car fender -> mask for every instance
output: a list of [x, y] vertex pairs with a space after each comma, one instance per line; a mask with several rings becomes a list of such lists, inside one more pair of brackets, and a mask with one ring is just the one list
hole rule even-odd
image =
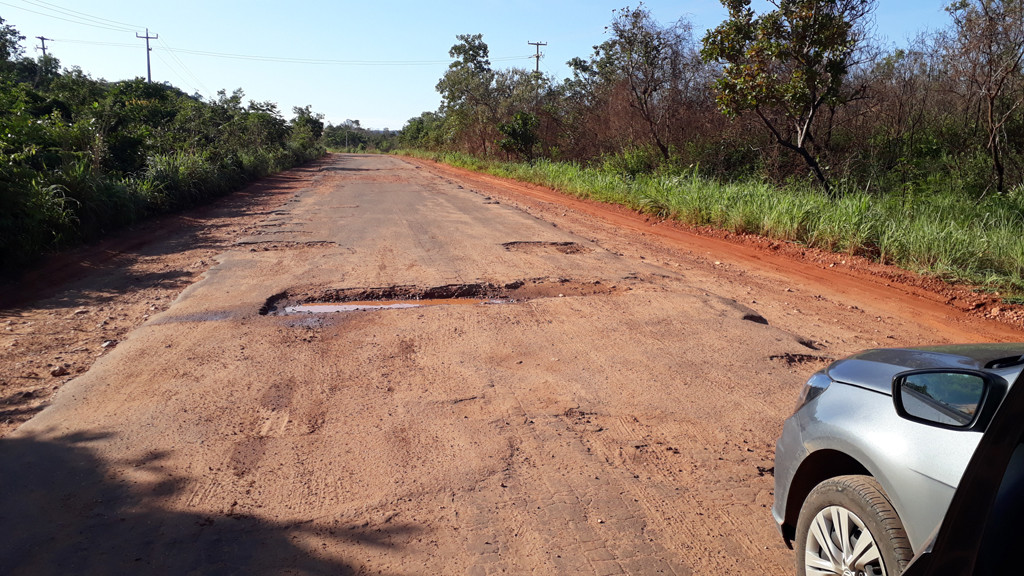
[[[981, 436], [978, 432], [942, 429], [905, 420], [896, 415], [891, 396], [877, 391], [834, 382], [826, 391], [787, 421], [780, 444], [798, 442], [806, 452], [796, 470], [782, 472], [790, 475], [789, 486], [809, 491], [805, 478], [813, 478], [818, 482], [831, 477], [850, 473], [849, 464], [832, 453], [840, 454], [857, 463], [883, 487], [903, 523], [912, 547], [917, 549], [940, 523], [957, 484]], [[782, 510], [790, 510], [805, 497], [805, 493], [785, 495], [800, 500], [784, 503]], [[835, 466], [835, 470], [815, 468]]]

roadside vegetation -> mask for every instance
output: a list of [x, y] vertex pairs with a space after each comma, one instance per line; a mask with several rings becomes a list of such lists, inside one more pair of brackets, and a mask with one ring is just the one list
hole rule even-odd
[[625, 205], [637, 211], [698, 226], [711, 226], [739, 234], [755, 234], [778, 240], [797, 242], [811, 247], [859, 255], [948, 279], [992, 286], [1024, 288], [1024, 198], [1019, 194], [990, 196], [979, 202], [964, 202], [962, 195], [950, 189], [931, 194], [875, 195], [856, 189], [839, 191], [835, 196], [824, 195], [811, 183], [776, 184], [752, 178], [729, 181], [703, 176], [694, 167], [631, 175], [608, 165], [586, 166], [577, 163], [540, 160], [531, 163], [481, 159], [458, 151], [442, 153], [405, 150], [401, 153], [553, 188], [581, 198]]
[[399, 133], [390, 131], [386, 128], [382, 130], [373, 130], [362, 127], [359, 120], [346, 120], [337, 126], [329, 124], [324, 128], [322, 142], [331, 152], [354, 153], [389, 153], [394, 149]]
[[274, 102], [244, 102], [243, 91], [220, 92], [215, 100], [189, 95], [168, 84], [151, 84], [142, 79], [114, 82], [94, 79], [79, 69], [61, 70], [58, 61], [48, 55], [35, 60], [24, 56], [21, 33], [0, 18], [0, 271], [10, 271], [29, 264], [45, 253], [95, 238], [153, 215], [197, 205], [242, 187], [247, 182], [323, 156], [323, 118], [308, 107], [294, 109], [294, 118], [286, 122]]
[[411, 119], [398, 137], [400, 147], [456, 164], [551, 186], [576, 195], [623, 204], [662, 217], [799, 242], [811, 246], [862, 255], [948, 278], [1021, 291], [1024, 283], [1024, 0], [961, 0], [949, 6], [949, 28], [921, 35], [906, 48], [886, 46], [870, 35], [874, 0], [778, 0], [769, 11], [757, 15], [746, 0], [722, 0], [730, 17], [698, 39], [685, 19], [666, 25], [656, 22], [643, 6], [618, 10], [592, 55], [571, 59], [572, 77], [560, 81], [522, 69], [493, 69], [482, 35], [460, 35], [450, 53], [454, 60], [436, 87], [443, 99], [439, 109]]

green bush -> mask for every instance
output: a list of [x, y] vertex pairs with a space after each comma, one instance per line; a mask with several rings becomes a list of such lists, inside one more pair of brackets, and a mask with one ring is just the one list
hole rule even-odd
[[254, 178], [263, 177], [322, 156], [326, 152], [319, 140], [319, 116], [304, 108], [300, 120], [289, 126], [270, 103], [241, 104], [241, 90], [209, 102], [195, 99], [170, 86], [136, 80], [112, 83], [94, 80], [83, 74], [66, 72], [40, 91], [0, 74], [0, 132], [7, 136], [0, 141], [0, 238], [0, 271], [25, 266], [44, 253], [97, 237], [152, 215], [191, 206], [226, 194]]
[[661, 158], [657, 150], [649, 147], [645, 148], [629, 148], [614, 154], [605, 155], [601, 160], [602, 167], [605, 171], [622, 176], [635, 177], [639, 175], [653, 173], [659, 167]]

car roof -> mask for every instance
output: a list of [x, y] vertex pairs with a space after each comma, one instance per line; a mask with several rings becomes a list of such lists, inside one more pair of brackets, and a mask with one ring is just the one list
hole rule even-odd
[[1000, 343], [996, 344], [971, 344], [900, 348], [873, 349], [862, 352], [836, 362], [827, 368], [826, 372], [832, 380], [870, 389], [890, 395], [892, 379], [897, 374], [908, 370], [954, 368], [980, 370], [999, 375], [1012, 383], [1024, 367], [1024, 343]]

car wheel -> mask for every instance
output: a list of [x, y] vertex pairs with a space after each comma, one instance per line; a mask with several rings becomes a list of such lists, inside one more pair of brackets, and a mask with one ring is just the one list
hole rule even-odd
[[879, 484], [870, 476], [852, 475], [833, 478], [820, 483], [809, 493], [800, 511], [796, 533], [797, 573], [801, 576], [835, 575], [850, 576], [895, 576], [901, 573], [913, 554], [901, 521]]

